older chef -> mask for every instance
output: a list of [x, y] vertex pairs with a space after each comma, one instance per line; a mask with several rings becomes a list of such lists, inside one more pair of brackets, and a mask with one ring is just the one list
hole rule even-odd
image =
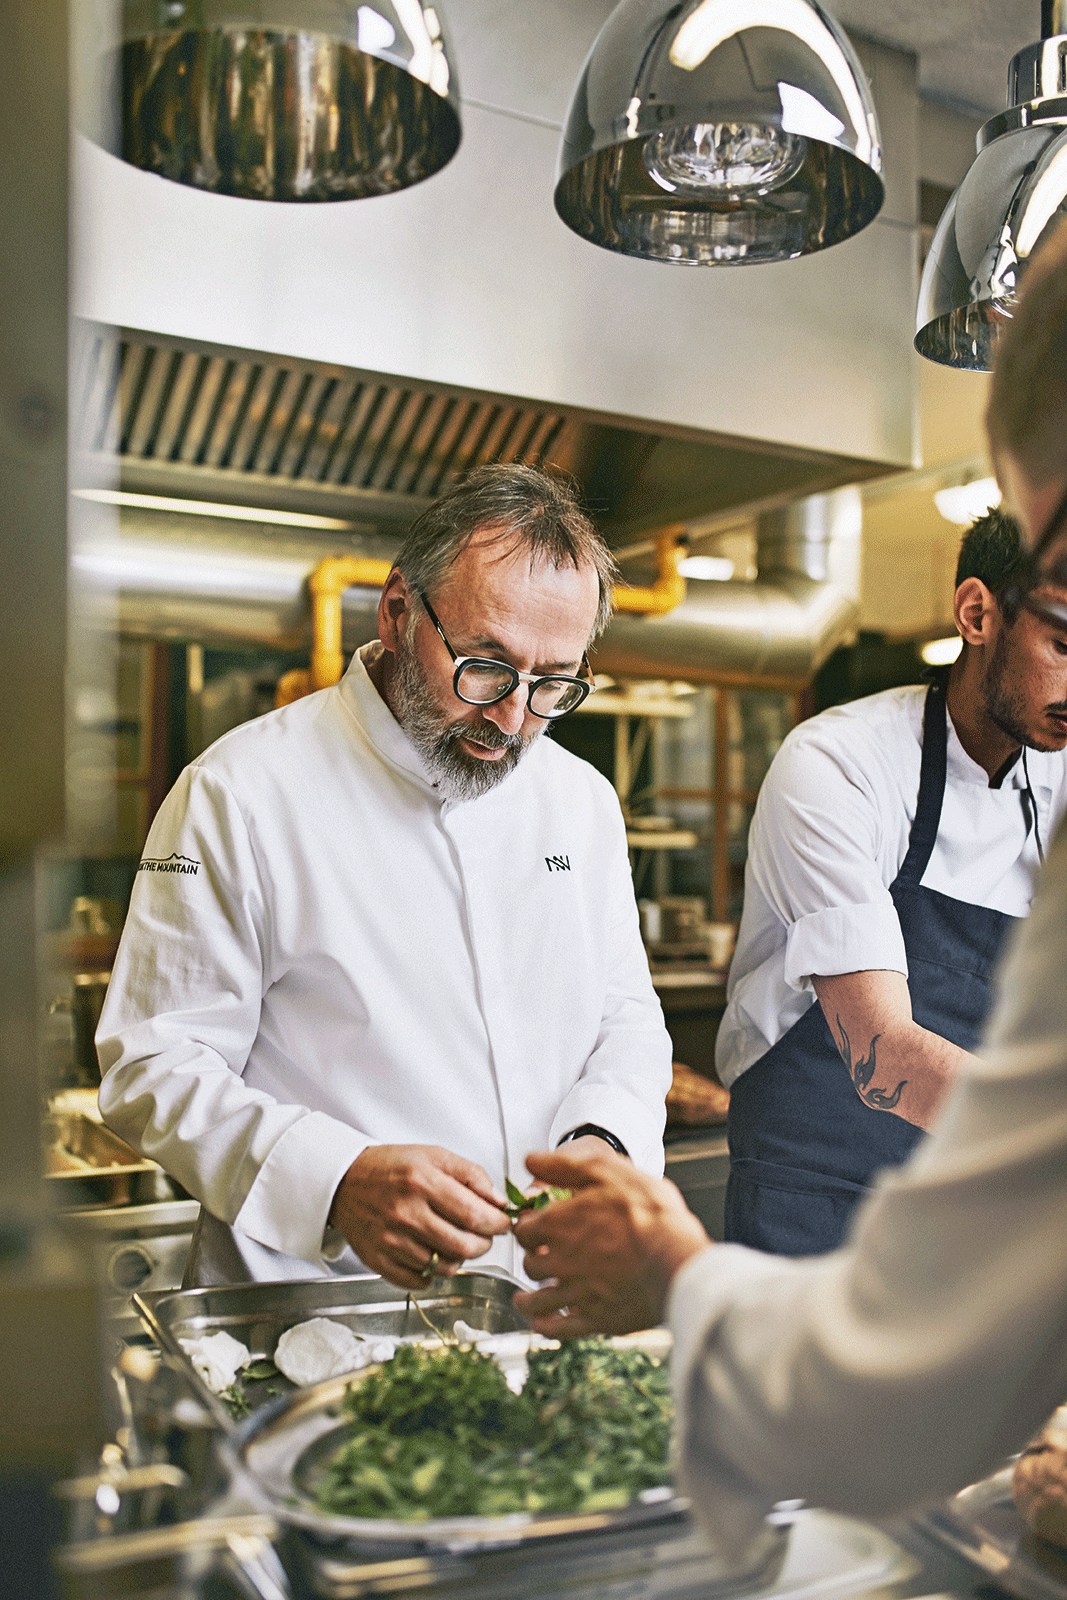
[[613, 1147], [649, 1173], [660, 1173], [671, 1049], [641, 943], [621, 811], [608, 782], [542, 734], [591, 689], [586, 649], [610, 614], [611, 556], [561, 481], [529, 467], [484, 467], [425, 512], [409, 532], [379, 600], [379, 640], [357, 652], [340, 684], [229, 732], [185, 771], [152, 825], [100, 1024], [101, 1110], [108, 1124], [182, 1183], [203, 1205], [186, 1278], [194, 1284], [373, 1270], [408, 1288], [469, 1258], [515, 1270], [522, 1258], [508, 1230], [503, 1187], [530, 1149], [572, 1140], [575, 1148]]
[[[532, 1156], [527, 1165], [540, 1179], [582, 1191], [518, 1223], [531, 1272], [547, 1286], [516, 1297], [539, 1330], [564, 1336], [652, 1324], [665, 1311], [674, 1335], [673, 1381], [678, 1409], [677, 1461], [695, 1508], [728, 1549], [742, 1545], [775, 1501], [796, 1496], [857, 1516], [885, 1515], [945, 1494], [988, 1473], [1067, 1397], [1067, 830], [1062, 826], [1048, 856], [1031, 914], [1014, 935], [987, 1041], [951, 1090], [933, 1129], [909, 1163], [885, 1176], [858, 1215], [847, 1249], [807, 1260], [785, 1260], [734, 1245], [711, 1247], [671, 1183], [644, 1178], [611, 1156], [571, 1161], [563, 1151]], [[1067, 269], [1067, 226], [1028, 268], [1022, 304], [1005, 334], [994, 377], [988, 425], [997, 476], [1035, 554], [1018, 597], [1026, 609], [1058, 628], [1059, 650], [1067, 649]]]
[[731, 1090], [725, 1238], [787, 1256], [813, 1254], [838, 1246], [853, 1208], [878, 1170], [906, 1160], [981, 1033], [990, 1006], [992, 973], [1004, 939], [1030, 906], [1034, 873], [1067, 803], [1067, 661], [1061, 630], [1017, 603], [1013, 592], [1024, 559], [1015, 522], [994, 509], [964, 535], [957, 565], [954, 607], [962, 654], [930, 686], [894, 689], [830, 709], [796, 727], [777, 753], [761, 789], [750, 831], [743, 912], [716, 1049], [718, 1075]]

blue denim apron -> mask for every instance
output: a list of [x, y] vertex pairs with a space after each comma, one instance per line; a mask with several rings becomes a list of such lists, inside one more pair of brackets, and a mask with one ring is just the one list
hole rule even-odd
[[[796, 1256], [824, 1253], [841, 1244], [852, 1212], [879, 1168], [904, 1163], [923, 1131], [891, 1111], [873, 1109], [862, 1101], [838, 1050], [817, 1000], [780, 1040], [732, 1084], [728, 1128], [731, 1164], [725, 1207], [725, 1238], [773, 1253]], [[1004, 912], [957, 900], [921, 885], [937, 834], [946, 779], [947, 730], [945, 681], [932, 683], [925, 702], [919, 794], [907, 852], [890, 890], [904, 937], [913, 1019], [924, 1028], [970, 1051], [977, 1044], [990, 1003], [992, 973], [1005, 937], [1018, 919]], [[891, 1094], [896, 1088], [877, 1066], [871, 1086]]]

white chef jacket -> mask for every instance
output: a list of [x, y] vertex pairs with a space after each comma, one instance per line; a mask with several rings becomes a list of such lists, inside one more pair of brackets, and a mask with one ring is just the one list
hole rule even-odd
[[987, 1043], [950, 1092], [933, 1130], [906, 1165], [882, 1176], [856, 1216], [848, 1248], [805, 1261], [774, 1257], [736, 1245], [713, 1247], [690, 1260], [672, 1283], [667, 1312], [675, 1341], [673, 1375], [679, 1418], [677, 1448], [680, 1475], [697, 1511], [726, 1549], [739, 1551], [774, 1502], [791, 1497], [860, 1517], [889, 1515], [944, 1496], [996, 1469], [1067, 1397], [1067, 825], [1057, 835], [1029, 918], [1011, 935]]
[[[918, 796], [926, 687], [897, 688], [827, 710], [793, 728], [776, 755], [760, 790], [749, 835], [742, 917], [727, 986], [727, 1005], [716, 1040], [716, 1068], [727, 1087], [782, 1037], [816, 1000], [810, 977], [872, 970], [908, 971], [902, 934], [889, 889], [905, 857]], [[965, 752], [948, 715], [946, 784], [937, 839], [921, 883], [952, 898], [1022, 917], [1028, 912], [1039, 855], [1027, 789], [1027, 774], [1037, 810], [1037, 831], [1046, 845], [1067, 805], [1067, 754], [1029, 751], [1016, 762], [999, 788], [990, 788], [988, 774]]]
[[[355, 657], [341, 683], [231, 731], [186, 769], [152, 825], [100, 1022], [101, 1110], [109, 1126], [174, 1176], [205, 1207], [201, 1277], [274, 1278], [361, 1269], [357, 1256], [325, 1223], [337, 1184], [368, 1143], [433, 1143], [481, 1164], [495, 1184], [528, 1182], [523, 1158], [587, 1121], [614, 1132], [640, 1168], [660, 1174], [671, 1048], [642, 947], [621, 812], [612, 788], [594, 769], [542, 736], [508, 778], [476, 801], [441, 800], [419, 757], [366, 674], [370, 645]], [[522, 1256], [508, 1234], [477, 1261], [517, 1272]]]

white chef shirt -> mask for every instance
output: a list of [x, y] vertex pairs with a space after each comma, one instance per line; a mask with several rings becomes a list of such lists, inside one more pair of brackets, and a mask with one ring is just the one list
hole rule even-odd
[[[266, 1278], [360, 1269], [357, 1257], [325, 1224], [337, 1183], [371, 1142], [432, 1143], [481, 1164], [495, 1184], [528, 1182], [523, 1158], [587, 1121], [613, 1131], [639, 1167], [659, 1174], [672, 1052], [640, 939], [623, 822], [614, 791], [594, 769], [542, 736], [511, 775], [477, 801], [442, 801], [416, 752], [370, 681], [362, 658], [382, 647], [372, 644], [354, 658], [341, 684], [231, 731], [186, 770], [153, 823], [100, 1022], [101, 1110], [109, 1125], [179, 1180], [233, 1235], [205, 1217], [208, 1255], [237, 1273]], [[477, 1261], [517, 1271], [522, 1256], [508, 1235]]]
[[942, 1497], [996, 1470], [1067, 1396], [1067, 825], [1056, 837], [1030, 917], [1011, 935], [986, 1046], [953, 1087], [930, 1134], [906, 1165], [883, 1175], [854, 1220], [848, 1248], [805, 1261], [774, 1257], [736, 1245], [715, 1246], [691, 1259], [672, 1283], [667, 1313], [675, 1342], [672, 1372], [678, 1406], [678, 1472], [696, 1511], [725, 1549], [739, 1552], [774, 1502], [793, 1497], [860, 1517], [887, 1516]]
[[[727, 1006], [716, 1040], [716, 1070], [727, 1087], [779, 1040], [815, 1001], [810, 977], [873, 970], [908, 971], [903, 938], [889, 890], [906, 854], [918, 796], [925, 686], [890, 690], [825, 711], [793, 728], [775, 757], [760, 790], [749, 835], [742, 917], [727, 986]], [[967, 755], [948, 716], [946, 785], [937, 838], [921, 883], [955, 899], [1022, 917], [1029, 907], [1039, 854], [1027, 796], [1027, 772], [1036, 803], [1041, 840], [1047, 844], [1067, 806], [1067, 754], [1026, 751], [998, 788], [990, 788], [987, 772]]]

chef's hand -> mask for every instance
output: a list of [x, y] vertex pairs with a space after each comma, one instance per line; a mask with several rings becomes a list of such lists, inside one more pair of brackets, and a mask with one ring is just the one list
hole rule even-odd
[[649, 1328], [661, 1322], [668, 1289], [676, 1270], [711, 1242], [673, 1183], [648, 1177], [600, 1141], [591, 1140], [600, 1147], [590, 1154], [573, 1155], [569, 1145], [551, 1153], [532, 1154], [525, 1161], [531, 1175], [543, 1183], [572, 1190], [571, 1197], [522, 1214], [514, 1224], [515, 1236], [526, 1252], [524, 1266], [528, 1275], [545, 1287], [515, 1293], [514, 1305], [538, 1333], [565, 1340], [593, 1333], [619, 1334]]
[[398, 1286], [412, 1289], [425, 1286], [429, 1276], [455, 1274], [466, 1260], [488, 1251], [493, 1236], [508, 1232], [507, 1198], [497, 1193], [483, 1168], [440, 1147], [424, 1145], [369, 1145], [352, 1164], [335, 1191], [328, 1221], [340, 1231], [367, 1266]]

